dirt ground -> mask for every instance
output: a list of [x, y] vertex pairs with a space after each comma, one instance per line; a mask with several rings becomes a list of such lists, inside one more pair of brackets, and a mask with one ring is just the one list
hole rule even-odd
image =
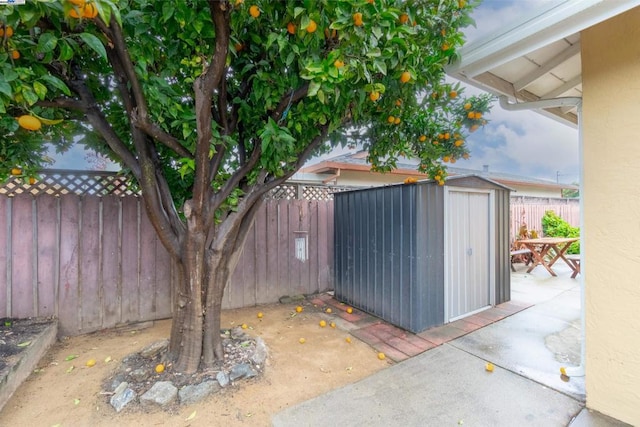
[[[169, 337], [170, 321], [158, 321], [153, 327], [136, 331], [110, 331], [66, 339], [57, 343], [44, 357], [37, 369], [17, 391], [0, 413], [0, 425], [13, 426], [144, 426], [269, 426], [271, 415], [285, 408], [339, 387], [359, 380], [387, 366], [389, 362], [379, 360], [373, 349], [350, 335], [345, 329], [345, 325], [335, 314], [327, 314], [312, 306], [306, 305], [302, 313], [295, 313], [295, 305], [274, 304], [260, 307], [224, 311], [222, 317], [222, 328], [229, 328], [246, 323], [250, 335], [263, 337], [269, 349], [269, 353], [264, 374], [256, 379], [244, 380], [196, 404], [181, 407], [175, 414], [159, 410], [151, 412], [126, 408], [119, 414], [108, 404], [108, 396], [102, 394], [101, 384], [116, 368], [121, 359], [155, 341]], [[336, 328], [318, 326], [321, 319], [337, 323]], [[98, 363], [92, 368], [84, 366], [88, 359], [95, 359]], [[74, 360], [64, 360], [70, 355], [78, 355]], [[265, 314], [261, 320], [256, 317], [259, 311]], [[299, 342], [300, 338], [306, 338], [304, 345]]]

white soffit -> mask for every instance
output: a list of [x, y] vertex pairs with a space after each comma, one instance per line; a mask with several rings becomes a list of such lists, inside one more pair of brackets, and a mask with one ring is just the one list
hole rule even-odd
[[[447, 68], [448, 75], [493, 93], [521, 101], [532, 101], [551, 98], [582, 95], [580, 45], [580, 31], [640, 5], [640, 0], [559, 0], [548, 5], [542, 10], [501, 31], [465, 46], [460, 51], [460, 60]], [[541, 112], [568, 124], [576, 125], [577, 121], [575, 109], [549, 108]]]

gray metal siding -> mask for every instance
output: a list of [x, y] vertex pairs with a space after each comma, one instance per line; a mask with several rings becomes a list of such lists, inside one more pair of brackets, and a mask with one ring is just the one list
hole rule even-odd
[[335, 290], [337, 299], [380, 317], [392, 323], [409, 329], [411, 325], [412, 307], [412, 291], [415, 287], [415, 188], [404, 186], [336, 194], [335, 201], [336, 226], [335, 231], [336, 247], [335, 254], [336, 276]]
[[443, 206], [444, 200], [443, 187], [428, 183], [417, 186], [416, 200], [417, 212], [417, 232], [416, 283], [415, 314], [410, 330], [415, 331], [421, 331], [430, 327], [442, 324], [444, 320], [444, 214]]
[[[400, 185], [358, 190], [335, 194], [334, 206], [335, 218], [334, 238], [335, 294], [337, 299], [413, 332], [418, 332], [443, 323], [445, 315], [444, 188], [431, 182], [424, 182], [413, 185]], [[509, 190], [477, 177], [470, 177], [451, 184], [477, 188], [489, 188], [495, 190], [496, 210], [495, 218], [496, 252], [495, 270], [496, 274], [495, 292], [497, 303], [508, 300], [510, 275], [508, 254]]]

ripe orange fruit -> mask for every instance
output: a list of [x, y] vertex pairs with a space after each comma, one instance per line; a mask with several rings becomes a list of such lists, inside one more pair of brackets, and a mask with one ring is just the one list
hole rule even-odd
[[80, 13], [81, 13], [83, 13], [84, 7], [84, 5], [81, 9], [80, 7], [80, 12], [79, 14], [78, 11], [74, 8], [70, 9], [68, 13], [68, 16], [72, 18], [80, 18], [81, 16]]
[[470, 127], [470, 132], [475, 132], [479, 127], [479, 125], [475, 124]]
[[395, 105], [399, 107], [402, 106], [403, 101], [401, 100], [403, 99], [398, 99], [395, 101]]
[[303, 311], [303, 307], [301, 306], [297, 306], [295, 309], [295, 310], [297, 313], [301, 313]]
[[258, 312], [257, 314], [257, 318], [263, 318], [263, 314], [262, 312]]
[[441, 181], [441, 177], [440, 175], [436, 175], [435, 177], [434, 175], [434, 180], [437, 181]]
[[326, 327], [326, 322], [325, 320], [321, 320], [319, 323], [319, 326], [322, 327]]
[[87, 0], [68, 0], [68, 2], [76, 6], [83, 7], [85, 5], [86, 1]]
[[242, 329], [248, 329], [248, 325], [243, 323], [241, 326]]
[[83, 17], [91, 19], [95, 18], [98, 14], [98, 11], [95, 5], [90, 3], [88, 3], [84, 6], [83, 11]]
[[458, 3], [458, 7], [461, 9], [465, 7], [466, 5], [466, 0], [459, 0]]
[[464, 153], [462, 157], [465, 159], [469, 159], [470, 155], [468, 153]]
[[236, 0], [235, 5], [237, 7], [241, 5], [244, 1], [245, 0]]
[[354, 311], [353, 310], [351, 307], [348, 307], [346, 310], [347, 313], [350, 314]]
[[472, 107], [471, 103], [467, 103], [464, 105], [464, 109], [467, 110], [471, 109]]
[[160, 363], [161, 364], [157, 364], [155, 368], [156, 373], [160, 373], [164, 372], [165, 368], [164, 364]]
[[11, 26], [7, 26], [3, 28], [0, 28], [0, 37], [4, 37], [6, 32], [6, 37], [9, 38], [13, 36], [14, 32], [13, 28]]
[[363, 24], [362, 13], [358, 12], [357, 12], [352, 15], [352, 16], [354, 23], [355, 26], [362, 26]]
[[379, 352], [377, 356], [379, 360], [384, 360], [386, 357], [384, 353], [380, 352]]
[[260, 11], [258, 6], [256, 5], [252, 5], [249, 9], [249, 14], [254, 18], [258, 18], [260, 15]]
[[331, 322], [330, 325], [332, 328], [336, 328], [336, 324], [335, 322]]
[[36, 184], [36, 179], [33, 177], [29, 177], [29, 184], [32, 185]]
[[235, 45], [234, 43], [234, 49], [238, 52], [242, 51], [244, 48], [244, 44], [240, 43], [236, 43]]
[[401, 123], [401, 119], [400, 117], [396, 117], [394, 121], [394, 125], [395, 124], [397, 125]]
[[467, 117], [471, 119], [474, 119], [475, 117], [475, 112], [471, 111], [467, 113]]
[[334, 61], [334, 65], [336, 68], [340, 68], [344, 67], [344, 62], [338, 59]]
[[391, 115], [389, 117], [388, 115], [387, 121], [389, 124], [393, 124], [395, 121], [395, 117]]
[[400, 80], [402, 83], [406, 83], [409, 82], [411, 78], [411, 74], [407, 71], [405, 71], [401, 74], [400, 79]]
[[304, 344], [306, 341], [306, 339], [304, 338], [300, 338], [299, 341], [300, 344]]
[[22, 170], [19, 168], [16, 167], [11, 169], [11, 175], [16, 176], [20, 175], [22, 174]]
[[450, 133], [446, 132], [448, 133], [444, 133], [443, 136], [444, 139], [450, 139]]
[[441, 48], [444, 52], [445, 51], [450, 49], [450, 45], [448, 43], [444, 43]]
[[294, 35], [296, 32], [296, 26], [293, 22], [289, 22], [287, 25], [287, 32], [292, 35]]
[[489, 372], [493, 372], [494, 370], [494, 365], [492, 363], [488, 362], [487, 362], [485, 366], [485, 370]]
[[42, 125], [41, 121], [37, 118], [29, 115], [23, 115], [18, 118], [18, 122], [21, 127], [28, 130], [35, 131], [39, 130], [40, 129]]
[[307, 27], [306, 26], [306, 31], [309, 33], [314, 33], [317, 29], [317, 25], [314, 20], [310, 20], [310, 21]]
[[350, 337], [346, 337], [345, 340], [347, 343], [351, 343], [351, 339]]
[[482, 113], [480, 112], [475, 112], [475, 116], [474, 117], [475, 119], [479, 119], [482, 118]]
[[456, 140], [454, 143], [455, 146], [458, 147], [462, 146], [464, 142], [463, 140]]
[[409, 18], [407, 14], [405, 13], [399, 17], [400, 24], [406, 24], [408, 22]]
[[329, 314], [333, 313], [332, 312], [332, 309], [330, 308], [328, 308], [324, 311]]
[[16, 50], [12, 50], [11, 53], [11, 55], [12, 59], [16, 60], [20, 58], [21, 56], [20, 52]]
[[419, 141], [422, 142], [426, 141], [427, 138], [426, 135], [422, 135], [419, 137]]
[[378, 100], [380, 97], [380, 93], [377, 91], [372, 91], [369, 95], [370, 100], [374, 102]]
[[457, 91], [453, 90], [449, 92], [449, 97], [452, 98], [456, 98], [457, 96]]
[[88, 367], [92, 367], [96, 365], [96, 360], [94, 359], [90, 359], [86, 362], [86, 366]]

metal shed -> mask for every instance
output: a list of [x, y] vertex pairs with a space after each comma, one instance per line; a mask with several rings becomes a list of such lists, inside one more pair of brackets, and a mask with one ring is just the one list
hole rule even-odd
[[335, 216], [335, 296], [339, 300], [412, 332], [417, 332], [467, 316], [510, 299], [509, 230], [509, 209], [510, 189], [478, 175], [451, 176], [443, 187], [431, 181], [356, 190], [335, 194], [334, 204]]

